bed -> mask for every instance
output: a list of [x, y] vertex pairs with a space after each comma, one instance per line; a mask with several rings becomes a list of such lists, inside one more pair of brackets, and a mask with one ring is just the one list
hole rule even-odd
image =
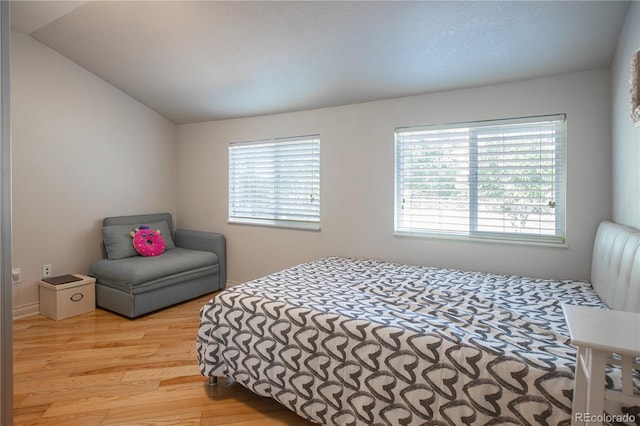
[[[639, 312], [640, 308], [640, 232], [606, 221], [598, 227], [592, 267], [592, 281], [558, 281], [405, 265], [374, 260], [331, 257], [312, 261], [223, 291], [202, 308], [197, 340], [197, 353], [200, 370], [204, 377], [228, 376], [259, 395], [272, 398], [314, 423], [331, 425], [482, 424], [570, 424], [576, 351], [570, 342], [561, 307], [566, 303]], [[620, 386], [619, 371], [613, 366], [607, 370], [607, 387]]]

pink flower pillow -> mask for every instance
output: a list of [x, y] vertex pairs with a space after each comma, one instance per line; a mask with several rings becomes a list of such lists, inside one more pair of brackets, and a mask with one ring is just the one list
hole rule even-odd
[[152, 230], [146, 225], [142, 225], [131, 232], [133, 239], [133, 244], [136, 251], [141, 255], [146, 257], [151, 256], [157, 256], [163, 254], [165, 251], [165, 242], [159, 230]]

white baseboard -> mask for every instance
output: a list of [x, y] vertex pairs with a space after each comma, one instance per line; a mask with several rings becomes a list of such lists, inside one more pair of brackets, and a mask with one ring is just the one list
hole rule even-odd
[[17, 319], [26, 317], [39, 314], [40, 313], [39, 306], [39, 302], [35, 302], [19, 306], [14, 306], [12, 310], [12, 315], [14, 320]]
[[[18, 306], [14, 306], [12, 312], [13, 320], [17, 319], [40, 314], [39, 302], [32, 302], [34, 303]], [[226, 281], [226, 289], [242, 284], [243, 282]]]
[[226, 287], [224, 288], [228, 289], [234, 287], [243, 283], [243, 282], [226, 281]]

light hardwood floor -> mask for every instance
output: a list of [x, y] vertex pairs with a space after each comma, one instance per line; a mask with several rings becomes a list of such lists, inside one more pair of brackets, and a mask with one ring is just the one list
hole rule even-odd
[[14, 320], [14, 425], [79, 425], [84, 426], [105, 425], [312, 425], [269, 398], [261, 398], [236, 383], [221, 380], [217, 386], [209, 386], [198, 370], [195, 345], [199, 319], [199, 310], [212, 296], [206, 296], [132, 321], [99, 309], [92, 312], [56, 322], [40, 315]]

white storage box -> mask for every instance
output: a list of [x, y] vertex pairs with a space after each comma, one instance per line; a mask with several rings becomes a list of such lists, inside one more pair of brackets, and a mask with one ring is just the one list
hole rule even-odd
[[39, 284], [40, 304], [40, 313], [43, 315], [55, 320], [60, 320], [81, 314], [93, 311], [95, 308], [95, 278], [90, 277], [79, 274], [73, 274], [50, 278], [41, 280]]

